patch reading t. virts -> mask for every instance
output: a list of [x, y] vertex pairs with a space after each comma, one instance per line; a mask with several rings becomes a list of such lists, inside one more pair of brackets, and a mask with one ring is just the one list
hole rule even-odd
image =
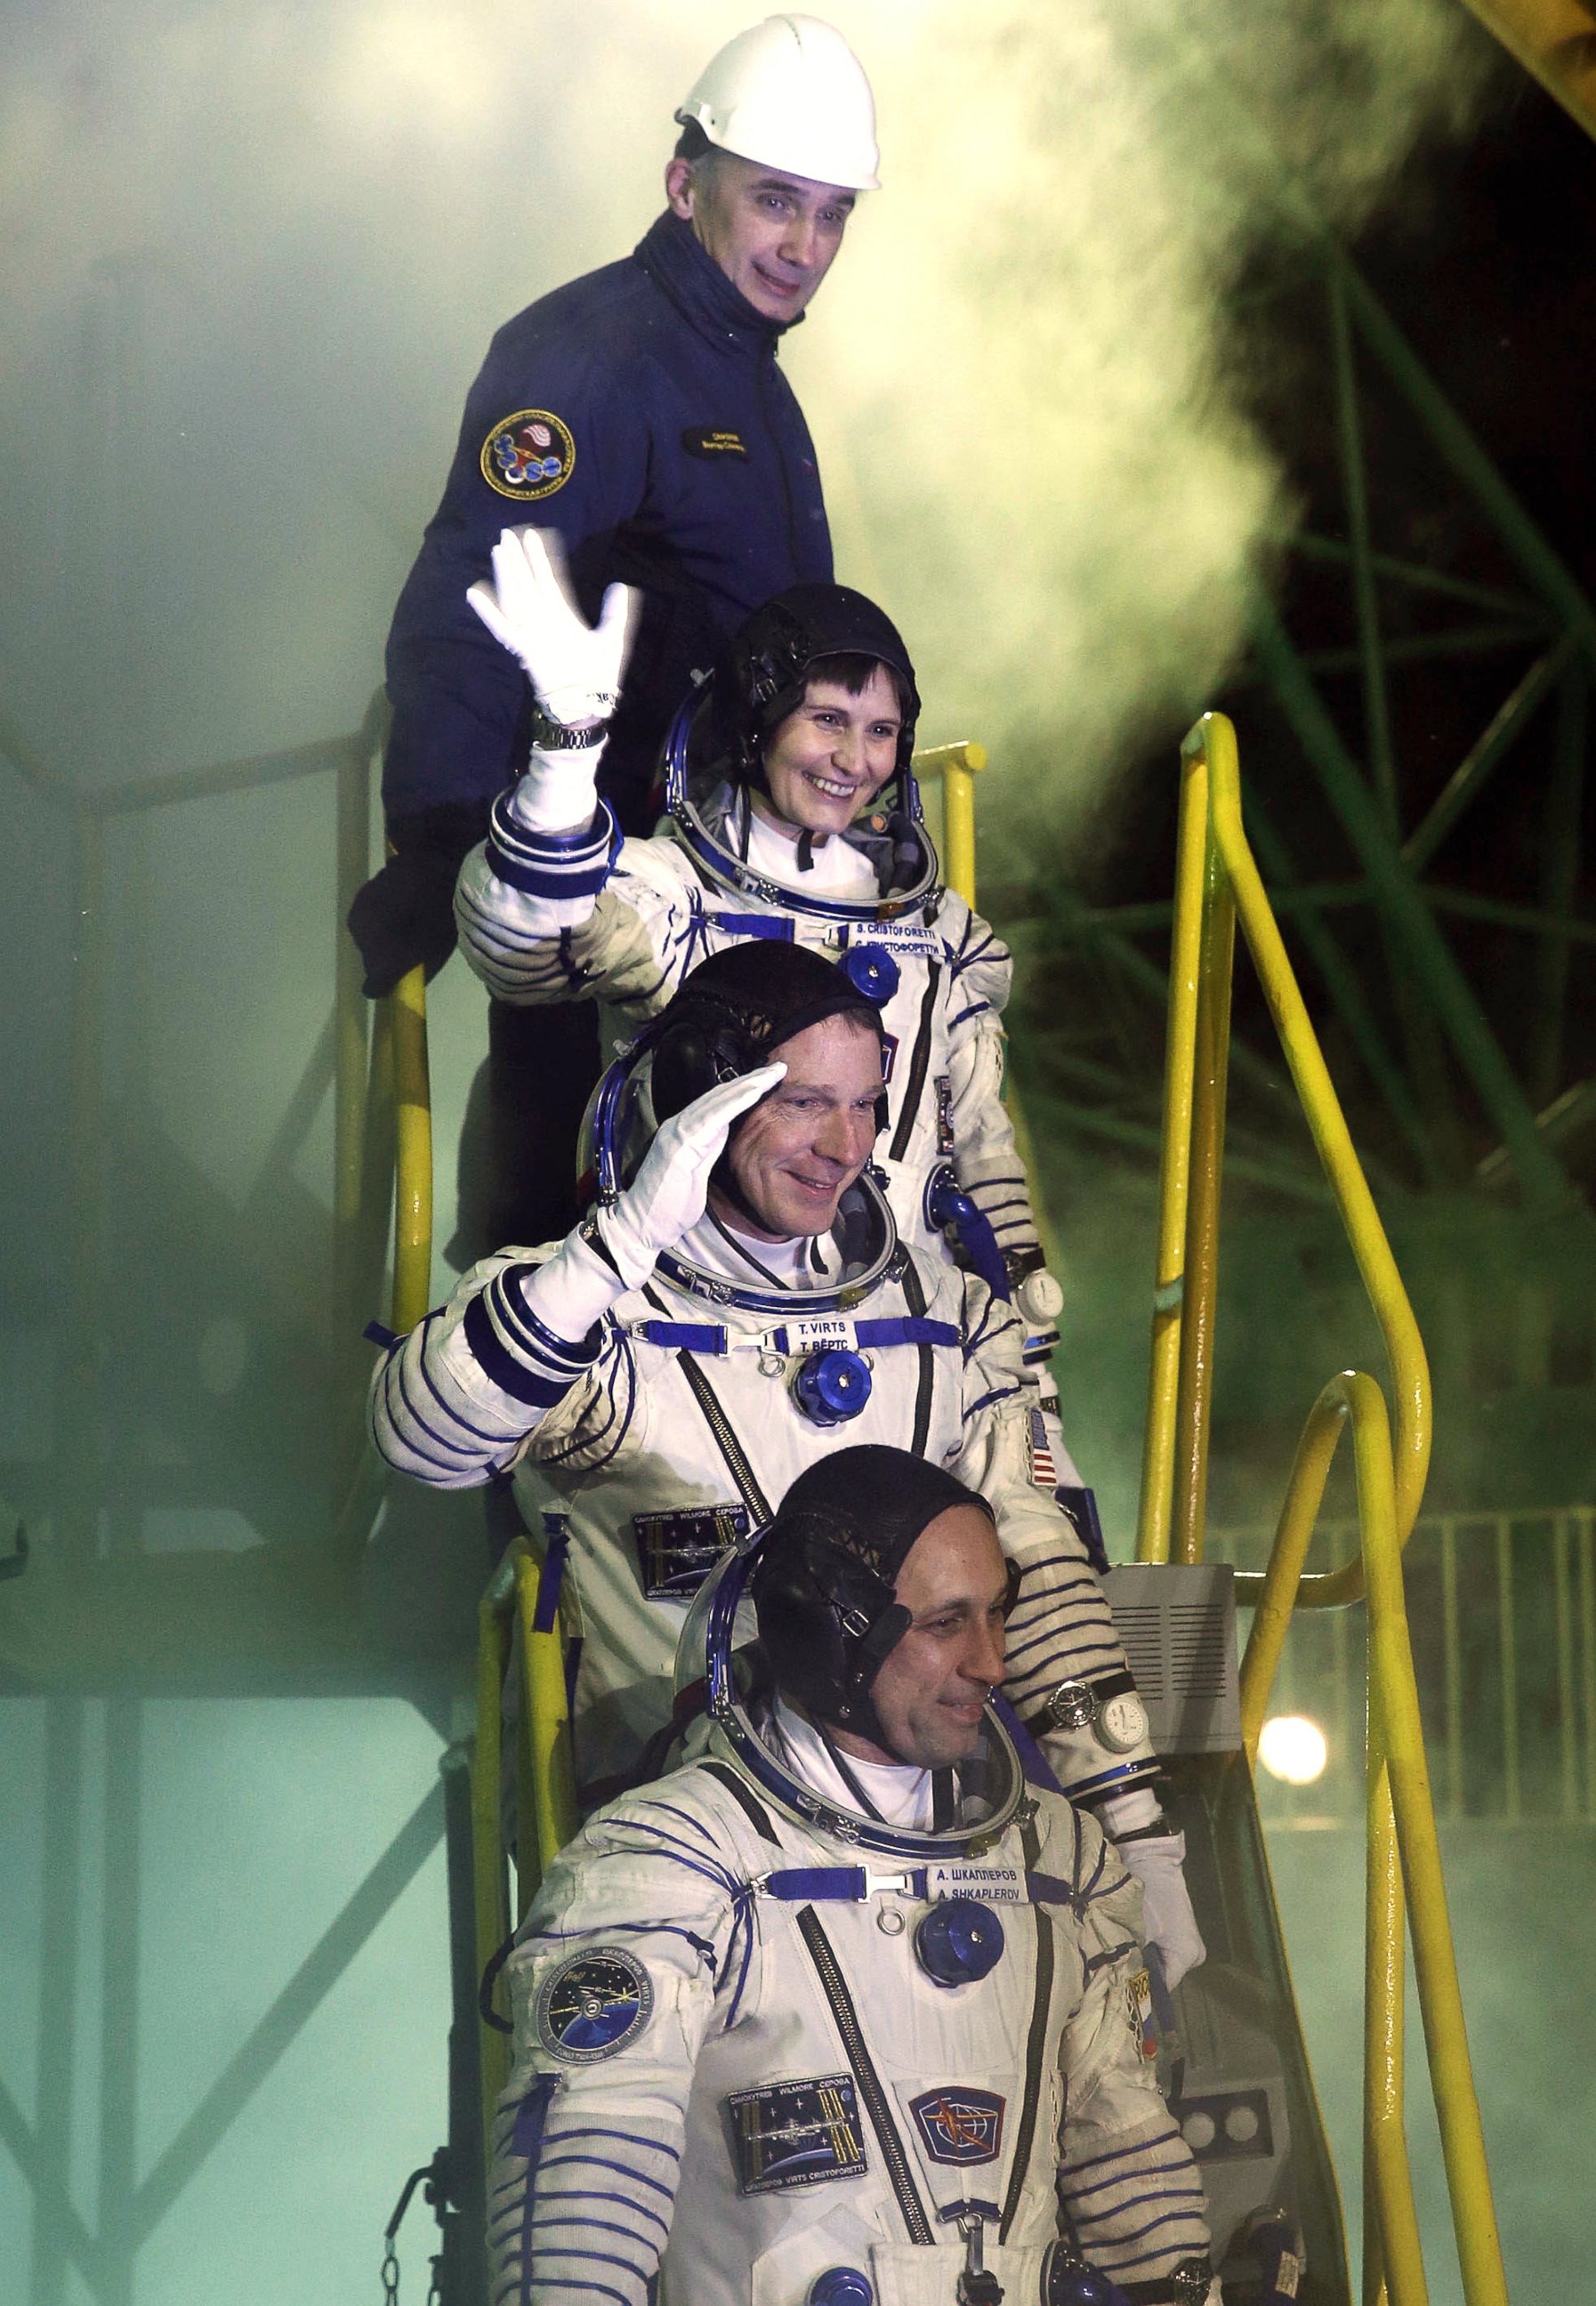
[[617, 2054], [646, 2026], [653, 2006], [653, 1988], [644, 1968], [628, 1952], [614, 1946], [573, 1956], [555, 1968], [542, 1984], [535, 2003], [535, 2028], [540, 2043], [554, 2056], [571, 2063], [587, 2063]]
[[498, 493], [515, 500], [532, 500], [552, 495], [570, 476], [576, 459], [576, 445], [570, 431], [559, 416], [544, 409], [518, 410], [493, 426], [483, 443], [479, 462], [483, 477]]
[[647, 1599], [691, 1599], [722, 1554], [747, 1532], [747, 1515], [743, 1507], [722, 1505], [633, 1516], [632, 1526], [644, 1593]]
[[853, 2079], [847, 2074], [784, 2082], [730, 2095], [724, 2103], [729, 2138], [742, 2196], [820, 2183], [865, 2174], [867, 2162]]
[[1000, 2095], [971, 2088], [952, 2085], [926, 2092], [910, 2102], [910, 2110], [928, 2157], [936, 2163], [963, 2165], [989, 2163], [998, 2158], [1002, 2147], [1005, 2100]]
[[681, 435], [682, 447], [691, 455], [708, 460], [720, 460], [729, 457], [747, 461], [748, 451], [739, 434], [730, 428], [711, 427], [687, 428]]

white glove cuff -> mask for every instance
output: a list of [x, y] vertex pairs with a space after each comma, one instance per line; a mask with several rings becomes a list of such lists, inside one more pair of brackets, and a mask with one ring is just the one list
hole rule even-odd
[[512, 790], [508, 806], [512, 816], [529, 831], [542, 834], [583, 831], [592, 824], [597, 811], [596, 773], [603, 750], [602, 738], [593, 747], [550, 755], [533, 749], [525, 773]]
[[1158, 1799], [1151, 1788], [1140, 1787], [1121, 1795], [1111, 1797], [1101, 1803], [1098, 1813], [1105, 1831], [1111, 1838], [1153, 1824], [1160, 1815]]
[[526, 1301], [538, 1318], [557, 1337], [573, 1344], [579, 1343], [627, 1291], [627, 1285], [578, 1231], [568, 1235], [551, 1259], [541, 1266], [523, 1291]]

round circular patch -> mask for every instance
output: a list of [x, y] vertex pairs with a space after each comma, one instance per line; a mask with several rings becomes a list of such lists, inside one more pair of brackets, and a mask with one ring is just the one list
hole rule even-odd
[[630, 1953], [618, 1947], [574, 1956], [551, 1971], [539, 1989], [535, 2011], [536, 2031], [542, 2046], [553, 2055], [569, 2063], [588, 2063], [615, 2054], [646, 2024], [653, 2009], [653, 1991], [646, 1972]]
[[479, 460], [483, 477], [495, 491], [508, 498], [524, 500], [542, 499], [554, 493], [571, 476], [576, 450], [571, 431], [558, 416], [544, 409], [517, 411], [494, 425], [484, 441]]

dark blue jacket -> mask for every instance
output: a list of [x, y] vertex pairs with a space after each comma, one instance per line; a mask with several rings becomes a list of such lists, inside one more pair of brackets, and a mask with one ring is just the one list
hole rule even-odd
[[482, 627], [465, 598], [505, 525], [556, 527], [566, 540], [581, 605], [594, 617], [607, 583], [624, 581], [644, 591], [643, 616], [606, 759], [604, 786], [635, 822], [670, 715], [721, 636], [776, 591], [832, 576], [831, 545], [815, 453], [801, 410], [774, 357], [781, 327], [758, 314], [697, 243], [689, 226], [666, 212], [630, 256], [550, 293], [500, 329], [470, 394], [449, 481], [395, 611], [386, 662], [394, 716], [383, 788], [389, 821], [450, 804], [489, 803], [518, 772], [528, 697], [522, 668]]

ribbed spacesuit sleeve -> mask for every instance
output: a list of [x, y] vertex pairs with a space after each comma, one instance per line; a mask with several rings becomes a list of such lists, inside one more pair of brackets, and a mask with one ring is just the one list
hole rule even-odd
[[519, 1006], [544, 1005], [576, 999], [593, 999], [647, 1014], [663, 1003], [680, 972], [679, 951], [693, 907], [671, 867], [674, 843], [617, 840], [609, 809], [602, 802], [592, 825], [576, 835], [540, 833], [523, 824], [514, 811], [510, 794], [495, 802], [488, 841], [466, 857], [457, 884], [455, 908], [462, 951], [494, 997]]
[[1012, 983], [1012, 960], [1007, 948], [980, 916], [965, 912], [960, 928], [950, 939], [948, 1008], [949, 1065], [956, 1175], [991, 1224], [999, 1250], [1008, 1257], [1039, 1246], [1028, 1180], [1016, 1147], [1012, 1122], [1002, 1097], [1006, 1057], [1002, 1017]]
[[1105, 1861], [1114, 1885], [1086, 1905], [1081, 1925], [1081, 1950], [1087, 1973], [1086, 1994], [1065, 2029], [1060, 2056], [1067, 2080], [1059, 2182], [1061, 2198], [1081, 2254], [1092, 2267], [1137, 2292], [1162, 2283], [1184, 2261], [1207, 2256], [1209, 2242], [1201, 2182], [1192, 2157], [1158, 2089], [1150, 2034], [1145, 1957], [1139, 1941], [1139, 1891], [1109, 1852]]
[[[1058, 1507], [1053, 1493], [1055, 1479], [1080, 1481], [1070, 1461], [1037, 1466], [1030, 1426], [1036, 1395], [1020, 1379], [1019, 1319], [1007, 1305], [993, 1301], [978, 1277], [962, 1276], [965, 1302], [965, 1422], [963, 1448], [951, 1468], [993, 1504], [1004, 1551], [1021, 1571], [1018, 1598], [1007, 1625], [1005, 1696], [1023, 1718], [1038, 1708], [1063, 1681], [1093, 1681], [1129, 1669], [1098, 1576], [1073, 1525]], [[1067, 1792], [1096, 1789], [1106, 1768], [1150, 1755], [1150, 1748], [1125, 1756], [1107, 1755], [1089, 1731], [1048, 1734], [1046, 1754]]]
[[497, 2113], [488, 2215], [491, 2306], [545, 2306], [576, 2299], [644, 2306], [670, 2229], [695, 2065], [707, 2033], [734, 2021], [748, 1961], [749, 1892], [693, 1796], [662, 1789], [657, 1797], [635, 1795], [593, 1819], [550, 1866], [507, 1966], [515, 2019], [514, 2071]]
[[623, 1290], [616, 1277], [577, 1235], [552, 1253], [509, 1250], [471, 1268], [448, 1302], [387, 1350], [373, 1374], [370, 1397], [370, 1431], [378, 1453], [394, 1468], [437, 1488], [473, 1487], [511, 1461], [542, 1418], [584, 1380], [603, 1380], [603, 1358], [619, 1354], [622, 1342], [602, 1324], [602, 1314]]

